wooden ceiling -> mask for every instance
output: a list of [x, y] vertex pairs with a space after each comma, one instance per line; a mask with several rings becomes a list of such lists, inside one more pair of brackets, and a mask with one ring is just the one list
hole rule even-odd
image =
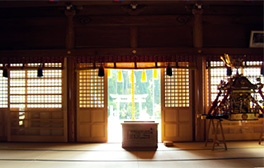
[[[42, 15], [46, 15], [59, 14], [53, 11], [55, 10], [59, 10], [63, 11], [67, 6], [71, 5], [78, 10], [78, 14], [83, 15], [150, 15], [162, 15], [185, 14], [191, 14], [191, 9], [195, 8], [195, 4], [201, 5], [204, 10], [204, 14], [217, 15], [259, 15], [263, 14], [263, 1], [252, 1], [248, 0], [240, 1], [201, 1], [185, 0], [156, 1], [118, 1], [114, 0], [84, 1], [63, 1], [51, 0], [49, 1], [1, 1], [0, 4], [1, 13], [6, 15], [1, 15], [1, 17], [15, 16], [17, 14], [24, 16], [26, 16], [28, 12], [35, 12], [36, 16]], [[132, 5], [136, 5], [136, 9], [132, 10]]]
[[203, 47], [212, 50], [209, 48], [249, 48], [250, 32], [253, 30], [263, 30], [263, 1], [254, 1], [250, 0], [238, 1], [196, 1], [190, 0], [172, 1], [134, 1], [118, 0], [108, 1], [104, 0], [92, 1], [65, 1], [52, 0], [48, 1], [0, 1], [0, 33], [1, 39], [0, 46], [0, 50], [15, 50], [66, 49], [65, 42], [67, 31], [67, 16], [64, 14], [67, 7], [76, 12], [73, 19], [74, 35], [74, 49], [105, 48], [131, 48], [131, 27], [137, 27], [137, 48], [151, 48], [156, 50], [159, 47], [161, 52], [163, 48], [188, 48], [183, 52], [187, 52], [193, 48], [193, 24], [194, 16], [191, 10], [201, 7], [203, 10]]

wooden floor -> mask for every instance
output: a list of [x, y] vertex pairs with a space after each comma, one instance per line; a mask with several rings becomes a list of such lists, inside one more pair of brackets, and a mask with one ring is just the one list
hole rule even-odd
[[204, 143], [175, 143], [173, 147], [166, 147], [161, 143], [156, 151], [152, 151], [136, 150], [128, 151], [122, 148], [120, 143], [89, 144], [85, 143], [0, 143], [0, 168], [61, 168], [99, 168], [103, 167], [108, 168], [161, 168], [173, 168], [177, 167], [192, 168], [230, 168], [234, 167], [239, 168], [244, 168], [264, 167], [264, 144], [259, 145], [257, 141], [246, 141], [244, 142], [227, 142], [228, 151], [226, 151], [222, 145], [218, 146], [215, 151], [211, 151], [211, 144], [204, 148]]

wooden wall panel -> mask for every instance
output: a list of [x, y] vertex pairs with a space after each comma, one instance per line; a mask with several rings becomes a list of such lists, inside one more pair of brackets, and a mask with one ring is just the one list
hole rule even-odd
[[163, 127], [163, 141], [192, 141], [192, 111], [188, 108], [162, 108], [164, 109], [163, 113], [164, 119], [162, 123], [164, 124]]
[[138, 46], [141, 47], [192, 47], [192, 28], [193, 27], [185, 25], [187, 26], [177, 26], [173, 27], [167, 26], [161, 27], [163, 26], [157, 27], [139, 27], [138, 33], [139, 32], [138, 42]]
[[229, 24], [224, 25], [208, 24], [204, 24], [203, 27], [204, 27], [203, 32], [204, 30], [204, 47], [209, 47], [207, 48], [213, 47], [217, 48], [218, 47], [223, 47], [230, 48], [228, 47], [241, 48], [246, 48], [249, 46], [250, 32], [247, 28], [240, 25], [227, 25]]
[[77, 78], [77, 85], [76, 89], [77, 93], [77, 117], [76, 124], [77, 142], [106, 142], [107, 140], [107, 93], [107, 87], [107, 83], [106, 81], [107, 77], [101, 78], [97, 76], [97, 70], [87, 70], [85, 71], [79, 71]]
[[169, 77], [164, 75], [166, 74], [162, 69], [161, 92], [161, 104], [162, 108], [161, 117], [162, 141], [193, 141], [193, 117], [192, 98], [190, 94], [188, 94], [192, 92], [192, 84], [191, 79], [190, 81], [191, 76], [188, 71], [186, 71], [173, 69], [173, 75]]
[[7, 138], [7, 121], [6, 123], [7, 119], [6, 114], [7, 114], [7, 110], [0, 110], [0, 141], [5, 141]]
[[11, 49], [43, 49], [47, 48], [52, 49], [58, 49], [65, 48], [66, 26], [66, 19], [64, 18], [49, 18], [38, 18], [31, 19], [33, 18], [28, 18], [0, 19], [0, 21], [4, 26], [0, 26], [0, 34], [1, 38], [0, 45], [0, 49], [8, 50]]
[[203, 16], [203, 21], [204, 21], [203, 25], [204, 39], [203, 37], [204, 42], [203, 46], [208, 48], [213, 47], [217, 48], [218, 47], [224, 48], [222, 47], [230, 48], [248, 48], [249, 46], [250, 34], [252, 30], [262, 30], [263, 28], [263, 17], [259, 16], [246, 16], [248, 15], [242, 16], [216, 16], [213, 15], [209, 16]]
[[95, 47], [129, 47], [130, 45], [130, 31], [129, 27], [98, 27], [90, 27], [80, 26], [82, 27], [77, 27], [75, 30], [76, 48]]
[[[255, 140], [259, 139], [260, 135], [260, 134], [263, 130], [263, 119], [259, 119], [259, 120], [238, 121], [233, 121], [223, 120], [223, 123], [222, 121], [224, 135], [226, 140], [230, 141], [247, 140]], [[213, 137], [212, 130], [211, 128], [211, 130], [209, 133], [209, 137], [211, 138]], [[221, 141], [220, 131], [219, 133], [219, 138]]]

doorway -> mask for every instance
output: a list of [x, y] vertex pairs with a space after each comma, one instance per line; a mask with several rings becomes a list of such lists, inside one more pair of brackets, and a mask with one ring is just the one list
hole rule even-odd
[[158, 129], [158, 140], [161, 141], [161, 89], [161, 84], [160, 69], [147, 69], [135, 70], [113, 69], [107, 69], [108, 85], [108, 107], [108, 142], [122, 142], [122, 128], [121, 124], [125, 121], [129, 121], [133, 120], [140, 121], [154, 121], [159, 124]]

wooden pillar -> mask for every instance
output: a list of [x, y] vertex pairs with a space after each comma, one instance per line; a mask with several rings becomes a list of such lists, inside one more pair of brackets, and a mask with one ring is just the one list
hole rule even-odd
[[66, 67], [67, 73], [67, 94], [68, 92], [67, 99], [67, 105], [68, 125], [68, 141], [71, 142], [75, 142], [76, 140], [76, 83], [75, 64], [74, 58], [75, 57], [71, 56], [71, 51], [74, 47], [75, 36], [74, 31], [74, 27], [73, 18], [75, 14], [75, 10], [69, 9], [65, 10], [65, 12], [67, 19], [67, 23], [66, 38], [65, 42], [68, 56], [67, 57], [67, 64], [66, 62], [67, 68]]
[[202, 16], [203, 10], [201, 9], [193, 9], [192, 11], [194, 16], [193, 31], [193, 46], [196, 48], [202, 48], [203, 46], [203, 31]]
[[75, 10], [65, 10], [65, 14], [67, 18], [67, 23], [66, 38], [66, 48], [69, 50], [74, 48], [74, 42], [75, 38], [74, 29], [73, 17], [75, 16]]
[[[194, 121], [195, 127], [194, 140], [197, 141], [204, 141], [205, 130], [205, 121], [197, 118], [196, 116], [199, 114], [203, 114], [204, 112], [204, 83], [205, 82], [204, 77], [205, 58], [201, 55], [200, 54], [197, 58], [196, 67], [198, 68], [193, 72], [194, 74], [194, 81], [193, 81], [195, 85], [194, 88], [194, 108], [195, 112], [194, 117], [195, 123]], [[203, 22], [202, 17], [203, 9], [193, 9], [194, 20], [193, 27], [193, 46], [197, 49], [197, 53], [202, 53], [201, 47], [202, 49], [203, 45]]]
[[130, 26], [130, 47], [134, 49], [138, 47], [138, 28], [136, 26], [132, 26], [131, 28]]

